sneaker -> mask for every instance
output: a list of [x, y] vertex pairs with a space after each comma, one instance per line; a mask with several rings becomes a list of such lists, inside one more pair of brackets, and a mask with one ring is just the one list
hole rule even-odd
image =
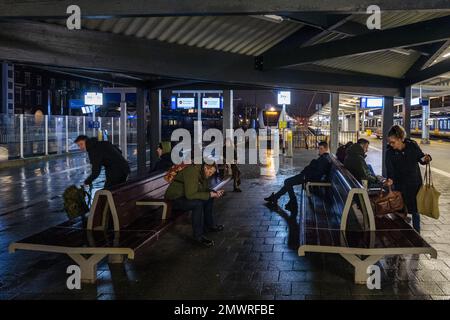
[[219, 232], [224, 230], [224, 226], [222, 225], [216, 225], [216, 226], [208, 228], [208, 231], [211, 232]]
[[239, 187], [235, 187], [237, 188], [234, 188], [233, 192], [242, 192], [242, 191]]
[[274, 193], [273, 193], [268, 197], [264, 198], [264, 200], [273, 204], [277, 204], [277, 198], [276, 198]]
[[214, 246], [214, 241], [207, 238], [203, 236], [199, 239], [197, 239], [198, 244], [205, 247], [210, 247]]

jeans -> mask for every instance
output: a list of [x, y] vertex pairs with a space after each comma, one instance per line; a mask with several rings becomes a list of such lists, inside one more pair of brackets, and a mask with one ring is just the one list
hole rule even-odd
[[192, 217], [193, 237], [198, 240], [204, 235], [206, 229], [214, 226], [213, 211], [213, 198], [206, 200], [190, 200], [182, 197], [172, 201], [172, 206], [174, 210], [192, 211]]
[[297, 203], [297, 199], [293, 188], [296, 185], [300, 185], [304, 183], [306, 181], [304, 172], [301, 172], [301, 173], [285, 180], [284, 183], [283, 187], [275, 194], [276, 199], [278, 199], [287, 192], [289, 195], [290, 201]]

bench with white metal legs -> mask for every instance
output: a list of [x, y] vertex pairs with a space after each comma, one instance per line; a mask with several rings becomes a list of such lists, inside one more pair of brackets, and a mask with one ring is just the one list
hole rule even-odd
[[[386, 255], [421, 254], [428, 254], [433, 258], [437, 258], [437, 251], [428, 244], [412, 227], [399, 216], [392, 214], [377, 218], [374, 215], [367, 191], [332, 155], [332, 168], [330, 174], [330, 183], [308, 183], [302, 193], [301, 198], [300, 231], [300, 245], [298, 251], [299, 256], [304, 256], [306, 252], [329, 253], [339, 254], [355, 267], [355, 283], [365, 284], [368, 276], [367, 268]], [[312, 186], [320, 186], [319, 192], [313, 194], [308, 190]]]
[[[168, 203], [157, 200], [163, 195], [168, 185], [164, 178], [164, 173], [157, 176], [144, 178], [109, 190], [100, 190], [96, 192], [88, 217], [86, 229], [79, 219], [70, 220], [21, 240], [10, 244], [9, 249], [10, 253], [21, 250], [68, 254], [81, 268], [81, 281], [91, 283], [96, 281], [96, 266], [103, 259], [108, 257], [110, 263], [122, 263], [125, 257], [133, 260], [137, 251], [153, 242], [159, 240], [162, 234], [167, 231], [170, 227], [183, 212], [169, 214], [170, 207], [167, 207]], [[136, 204], [141, 200], [164, 206], [162, 217], [146, 209], [147, 203], [143, 206]], [[222, 188], [230, 179], [217, 182], [214, 189]]]

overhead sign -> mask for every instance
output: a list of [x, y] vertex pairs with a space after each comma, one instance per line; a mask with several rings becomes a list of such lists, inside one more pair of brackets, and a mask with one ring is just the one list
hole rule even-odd
[[384, 106], [384, 98], [380, 98], [362, 97], [360, 102], [360, 106], [362, 109], [369, 108], [383, 108]]
[[71, 109], [79, 109], [85, 106], [84, 101], [81, 99], [70, 99], [69, 101], [69, 105]]
[[103, 105], [103, 94], [101, 93], [93, 92], [89, 92], [85, 94], [85, 102], [84, 100], [85, 105], [96, 105], [100, 106]]
[[95, 109], [94, 108], [96, 107], [92, 106], [88, 106], [84, 107], [81, 107], [83, 115], [84, 114], [89, 114], [93, 113]]
[[289, 91], [282, 91], [278, 92], [278, 104], [281, 105], [290, 105], [291, 103], [291, 92]]
[[416, 97], [418, 98], [412, 98], [411, 101], [411, 106], [420, 105], [420, 97]]
[[202, 108], [209, 109], [220, 109], [220, 103], [221, 101], [219, 97], [215, 98], [204, 98], [206, 97], [202, 98]]
[[195, 98], [178, 98], [177, 101], [177, 107], [180, 108], [187, 109], [191, 109], [196, 107], [195, 102]]

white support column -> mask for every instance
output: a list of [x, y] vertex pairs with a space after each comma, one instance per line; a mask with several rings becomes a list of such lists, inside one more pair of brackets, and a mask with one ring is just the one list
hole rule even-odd
[[122, 151], [122, 154], [126, 160], [128, 155], [127, 148], [127, 105], [125, 95], [127, 94], [123, 93], [121, 94], [120, 113], [120, 129], [119, 134], [121, 135], [120, 138], [120, 147]]
[[24, 133], [23, 118], [24, 120], [23, 114], [20, 114], [19, 120], [20, 128], [20, 157], [23, 158], [24, 158]]
[[114, 117], [111, 117], [111, 143], [114, 144]]
[[429, 99], [424, 99], [423, 101], [421, 98], [422, 112], [422, 135], [421, 144], [428, 144], [430, 143], [429, 136], [429, 129], [428, 122], [430, 115], [430, 106]]
[[65, 119], [65, 150], [67, 154], [69, 151], [69, 138], [68, 121], [68, 117], [66, 114]]
[[330, 149], [331, 153], [335, 154], [338, 148], [339, 138], [339, 93], [330, 93], [330, 105], [331, 109], [330, 120]]
[[225, 90], [223, 93], [223, 134], [225, 137], [226, 131], [226, 129], [233, 129], [233, 90]]
[[48, 115], [45, 115], [44, 120], [45, 118], [45, 155], [48, 155], [48, 149], [49, 145], [48, 136], [49, 138], [48, 131]]
[[97, 138], [100, 135], [101, 140], [100, 138], [99, 141], [103, 141], [103, 137], [102, 124], [102, 118], [100, 117], [98, 117], [99, 127], [97, 130]]
[[357, 139], [359, 139], [360, 121], [360, 108], [359, 104], [356, 104], [355, 111], [355, 128]]

